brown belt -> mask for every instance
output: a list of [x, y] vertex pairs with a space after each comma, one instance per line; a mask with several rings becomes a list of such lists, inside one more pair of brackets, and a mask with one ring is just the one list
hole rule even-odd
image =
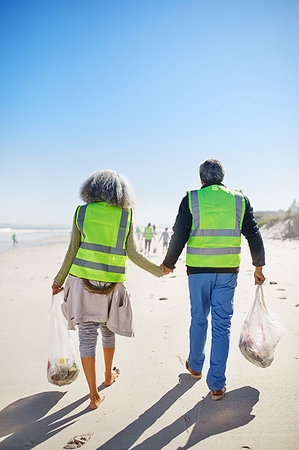
[[115, 283], [108, 283], [104, 286], [96, 286], [94, 285], [87, 279], [82, 278], [83, 287], [88, 291], [88, 292], [102, 295], [106, 295], [112, 292], [118, 283], [114, 282]]

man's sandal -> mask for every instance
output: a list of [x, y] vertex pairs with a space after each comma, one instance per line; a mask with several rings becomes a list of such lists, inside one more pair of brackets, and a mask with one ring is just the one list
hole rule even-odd
[[202, 373], [200, 372], [196, 372], [194, 371], [189, 367], [188, 360], [186, 360], [186, 368], [189, 372], [193, 378], [197, 379], [201, 379], [202, 377]]
[[212, 400], [221, 400], [223, 397], [226, 391], [226, 386], [225, 386], [220, 390], [214, 390], [210, 391], [211, 393]]

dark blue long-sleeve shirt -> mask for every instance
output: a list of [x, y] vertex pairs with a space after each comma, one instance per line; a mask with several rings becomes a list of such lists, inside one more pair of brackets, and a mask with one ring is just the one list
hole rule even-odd
[[[192, 216], [189, 208], [188, 195], [187, 195], [182, 199], [173, 229], [173, 233], [166, 256], [163, 263], [166, 267], [173, 269], [183, 249], [189, 238], [192, 225]], [[265, 265], [265, 254], [263, 242], [261, 234], [253, 213], [253, 210], [247, 197], [245, 197], [245, 210], [241, 232], [244, 235], [248, 242], [253, 264], [255, 266], [261, 266]], [[239, 268], [227, 268], [195, 267], [187, 266], [187, 273], [214, 273], [225, 272], [234, 273], [239, 271]], [[207, 184], [201, 187], [203, 189], [209, 185]]]

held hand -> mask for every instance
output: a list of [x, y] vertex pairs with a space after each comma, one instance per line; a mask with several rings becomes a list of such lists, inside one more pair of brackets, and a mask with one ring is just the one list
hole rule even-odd
[[161, 268], [162, 266], [163, 268], [162, 276], [167, 275], [170, 273], [173, 273], [173, 269], [167, 268], [165, 265], [161, 264]]
[[262, 272], [262, 267], [256, 267], [254, 274], [255, 284], [256, 286], [257, 284], [262, 285], [264, 283], [265, 279], [265, 278]]
[[55, 295], [62, 291], [63, 289], [62, 285], [59, 284], [54, 282], [52, 285], [52, 291], [53, 295]]

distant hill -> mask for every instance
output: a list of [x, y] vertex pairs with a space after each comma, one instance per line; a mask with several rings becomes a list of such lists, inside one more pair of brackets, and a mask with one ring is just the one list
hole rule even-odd
[[255, 212], [254, 214], [259, 226], [264, 234], [271, 238], [276, 239], [284, 239], [288, 238], [295, 239], [299, 238], [299, 213], [291, 213], [290, 208], [287, 212], [281, 211], [271, 211]]
[[269, 216], [276, 217], [284, 216], [286, 212], [283, 210], [278, 210], [276, 211], [254, 211], [254, 214], [256, 218], [259, 217], [265, 217]]

